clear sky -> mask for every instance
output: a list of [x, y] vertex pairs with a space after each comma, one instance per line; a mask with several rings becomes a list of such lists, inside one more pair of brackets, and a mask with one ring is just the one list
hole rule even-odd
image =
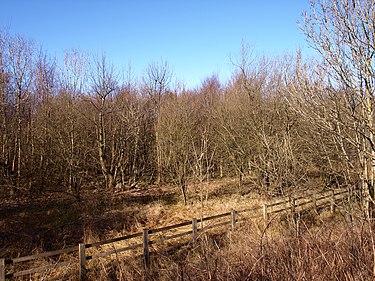
[[112, 63], [118, 68], [127, 68], [130, 62], [136, 76], [140, 77], [150, 62], [164, 60], [172, 66], [175, 78], [184, 82], [189, 87], [195, 87], [205, 78], [216, 72], [222, 81], [229, 79], [232, 69], [229, 58], [239, 54], [242, 42], [251, 45], [256, 53], [272, 56], [294, 51], [299, 48], [306, 53], [311, 52], [304, 41], [304, 37], [298, 27], [297, 22], [301, 17], [301, 13], [310, 6], [308, 0], [174, 0], [21, 0], [0, 0], [0, 28], [8, 28], [11, 33], [20, 33], [41, 45], [52, 55], [61, 58], [64, 51], [73, 48], [99, 55], [104, 51]]

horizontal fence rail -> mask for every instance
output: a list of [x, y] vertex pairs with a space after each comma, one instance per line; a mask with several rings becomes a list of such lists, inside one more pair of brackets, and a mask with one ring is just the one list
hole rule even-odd
[[[67, 248], [33, 255], [9, 259], [0, 259], [0, 281], [4, 281], [8, 279], [45, 271], [59, 267], [71, 265], [76, 262], [78, 255], [80, 280], [86, 280], [86, 276], [88, 269], [88, 261], [137, 249], [142, 249], [143, 260], [145, 269], [145, 275], [147, 279], [150, 260], [150, 245], [161, 244], [171, 240], [187, 236], [190, 236], [193, 243], [196, 243], [199, 233], [215, 228], [231, 225], [232, 232], [236, 229], [236, 223], [250, 219], [262, 217], [266, 223], [271, 215], [290, 211], [293, 218], [308, 210], [322, 208], [330, 206], [331, 211], [333, 211], [337, 203], [346, 199], [350, 200], [350, 194], [348, 190], [333, 190], [318, 192], [302, 195], [285, 197], [275, 202], [261, 206], [239, 210], [234, 210], [224, 213], [206, 217], [199, 219], [194, 218], [190, 221], [184, 221], [180, 223], [153, 229], [145, 229], [141, 232], [106, 240], [86, 244], [82, 243], [77, 246]], [[16, 271], [14, 267], [10, 273], [6, 272], [7, 267], [24, 262], [28, 262], [40, 259], [53, 257], [64, 254], [68, 254], [76, 258], [70, 257], [71, 261], [67, 261], [57, 262], [33, 268]], [[116, 248], [114, 244], [125, 241], [129, 241], [138, 240], [131, 245], [123, 246]], [[165, 234], [172, 229], [176, 233], [170, 234]], [[242, 215], [251, 213], [245, 217]], [[160, 236], [154, 238], [155, 234]], [[201, 224], [199, 229], [198, 222]]]
[[45, 271], [46, 270], [63, 266], [67, 266], [73, 262], [61, 262], [38, 267], [26, 270], [22, 270], [17, 272], [11, 273], [5, 273], [5, 266], [23, 262], [32, 261], [38, 259], [52, 257], [58, 255], [65, 254], [69, 254], [77, 251], [79, 247], [75, 246], [76, 247], [71, 247], [63, 249], [52, 251], [47, 252], [33, 255], [10, 259], [1, 259], [0, 266], [0, 281], [4, 281], [9, 278], [18, 277], [26, 275]]

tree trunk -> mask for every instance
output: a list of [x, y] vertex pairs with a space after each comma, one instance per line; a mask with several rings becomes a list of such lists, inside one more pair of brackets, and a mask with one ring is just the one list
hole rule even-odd
[[186, 188], [186, 184], [184, 180], [183, 179], [180, 183], [180, 187], [183, 199], [184, 205], [185, 206], [187, 206], [187, 197]]
[[[104, 119], [104, 115], [103, 110], [100, 110], [99, 114], [98, 131], [98, 143], [99, 161], [103, 175], [105, 179], [105, 187], [108, 188], [112, 188], [113, 186], [113, 176], [109, 173], [111, 172], [107, 169], [106, 162], [106, 145], [105, 138]], [[104, 108], [104, 100], [102, 100], [102, 105]]]
[[17, 97], [17, 121], [16, 140], [16, 156], [17, 162], [16, 181], [16, 186], [18, 190], [20, 188], [21, 172], [21, 127], [22, 123], [21, 108], [21, 93], [19, 93]]
[[159, 187], [160, 186], [161, 180], [162, 160], [161, 149], [160, 145], [160, 141], [158, 129], [158, 122], [155, 127], [155, 138], [157, 163], [156, 179], [156, 183]]

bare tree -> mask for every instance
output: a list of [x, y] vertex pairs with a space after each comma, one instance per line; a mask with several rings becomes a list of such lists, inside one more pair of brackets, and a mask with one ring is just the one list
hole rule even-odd
[[11, 80], [11, 86], [15, 94], [16, 127], [14, 139], [15, 147], [15, 152], [12, 161], [12, 172], [16, 174], [16, 185], [18, 189], [21, 183], [22, 167], [23, 162], [22, 147], [22, 138], [25, 116], [26, 104], [30, 95], [30, 87], [33, 77], [33, 65], [34, 43], [19, 35], [12, 38], [8, 41], [9, 63], [9, 69]]
[[143, 84], [144, 90], [146, 94], [149, 98], [153, 104], [154, 108], [154, 123], [155, 139], [156, 161], [156, 183], [160, 185], [161, 177], [161, 170], [162, 166], [161, 159], [161, 151], [159, 138], [159, 134], [160, 112], [164, 95], [168, 92], [171, 79], [172, 75], [172, 71], [168, 63], [162, 60], [159, 63], [157, 62], [150, 63], [143, 78]]
[[[368, 216], [373, 217], [374, 203], [375, 156], [374, 129], [374, 106], [373, 102], [375, 75], [374, 61], [375, 51], [375, 35], [374, 28], [375, 2], [371, 0], [334, 0], [316, 1], [312, 0], [310, 12], [305, 14], [302, 29], [305, 34], [310, 45], [322, 55], [324, 62], [322, 68], [329, 79], [325, 79], [327, 87], [323, 88], [315, 87], [315, 97], [320, 94], [320, 97], [329, 96], [333, 98], [342, 93], [343, 103], [338, 107], [331, 107], [326, 110], [333, 110], [333, 118], [340, 127], [335, 129], [336, 133], [345, 127], [354, 132], [354, 136], [347, 140], [353, 144], [357, 151], [357, 158], [361, 168], [359, 173], [362, 183], [362, 189], [365, 194], [366, 207]], [[341, 115], [346, 112], [347, 119], [343, 122]]]
[[115, 101], [117, 105], [117, 119], [119, 130], [119, 139], [117, 140], [121, 147], [123, 155], [120, 167], [121, 178], [121, 182], [123, 186], [135, 187], [146, 172], [150, 170], [150, 165], [153, 165], [149, 158], [153, 153], [152, 141], [153, 131], [153, 127], [149, 105], [146, 99], [140, 95], [136, 87], [129, 82], [123, 89], [121, 89]]
[[161, 158], [163, 168], [169, 179], [180, 188], [184, 204], [185, 206], [187, 202], [187, 181], [189, 174], [188, 168], [191, 155], [191, 135], [194, 130], [194, 119], [191, 98], [187, 93], [182, 93], [178, 95], [170, 94], [161, 108], [159, 129], [160, 137], [159, 135]]
[[6, 34], [0, 31], [0, 113], [1, 149], [0, 161], [1, 171], [2, 176], [4, 180], [9, 178], [10, 174], [10, 163], [9, 146], [10, 136], [8, 127], [8, 122], [9, 98], [10, 93], [8, 91], [10, 79], [9, 74], [7, 71], [7, 38]]
[[40, 51], [36, 61], [33, 87], [34, 97], [34, 105], [35, 111], [33, 115], [33, 146], [32, 150], [33, 160], [33, 165], [30, 165], [33, 170], [35, 191], [43, 191], [47, 185], [52, 184], [52, 180], [54, 177], [51, 166], [53, 155], [53, 149], [52, 140], [53, 136], [51, 130], [51, 105], [53, 97], [57, 90], [57, 81], [56, 61], [48, 57], [47, 53], [41, 50]]
[[116, 176], [120, 161], [111, 161], [110, 146], [108, 148], [105, 122], [111, 112], [110, 101], [111, 97], [115, 94], [118, 89], [118, 78], [113, 66], [108, 63], [104, 54], [99, 58], [95, 59], [91, 75], [91, 92], [93, 96], [92, 103], [96, 110], [98, 115], [96, 123], [97, 135], [97, 141], [99, 162], [105, 181], [106, 188], [113, 188], [115, 177]]
[[199, 183], [199, 199], [201, 203], [201, 209], [203, 209], [204, 201], [204, 191], [206, 200], [208, 200], [208, 191], [205, 187], [204, 183], [215, 177], [215, 168], [218, 167], [222, 173], [222, 169], [220, 167], [221, 160], [217, 161], [217, 157], [224, 157], [224, 155], [218, 155], [217, 151], [218, 145], [218, 139], [215, 132], [216, 125], [214, 118], [214, 113], [219, 102], [219, 100], [222, 94], [222, 87], [217, 76], [213, 75], [210, 77], [205, 79], [202, 83], [201, 87], [195, 91], [191, 93], [192, 97], [190, 102], [192, 107], [191, 120], [193, 124], [192, 129], [188, 131], [188, 136], [190, 140], [191, 151], [189, 159], [190, 169], [194, 177]]
[[226, 90], [223, 98], [217, 111], [217, 118], [218, 126], [217, 130], [220, 137], [222, 150], [230, 161], [230, 166], [232, 166], [239, 179], [239, 185], [241, 185], [245, 175], [257, 172], [254, 170], [263, 170], [257, 162], [257, 157], [263, 145], [261, 141], [262, 133], [269, 126], [268, 117], [265, 111], [267, 107], [266, 102], [266, 95], [271, 93], [266, 93], [265, 88], [267, 84], [267, 77], [268, 73], [266, 70], [267, 61], [263, 61], [256, 64], [255, 59], [247, 49], [243, 46], [240, 59], [238, 63], [234, 63], [236, 69], [231, 81]]
[[194, 114], [195, 130], [191, 132], [191, 136], [193, 153], [192, 170], [194, 175], [201, 184], [204, 180], [208, 181], [213, 172], [214, 164], [214, 158], [216, 153], [217, 141], [214, 130], [215, 130], [214, 113], [219, 100], [222, 93], [222, 89], [218, 77], [214, 75], [204, 80], [201, 87], [195, 97], [193, 107], [194, 105]]
[[84, 91], [85, 81], [87, 77], [87, 72], [86, 74], [88, 64], [87, 57], [82, 52], [75, 50], [69, 50], [64, 55], [64, 63], [60, 73], [60, 90], [66, 102], [66, 109], [64, 112], [66, 120], [65, 124], [61, 124], [58, 130], [66, 130], [66, 132], [61, 132], [55, 135], [61, 136], [59, 143], [63, 152], [63, 158], [66, 163], [67, 176], [66, 177], [67, 191], [79, 198], [79, 174], [82, 157], [79, 142], [79, 122], [82, 117], [78, 109], [78, 104]]

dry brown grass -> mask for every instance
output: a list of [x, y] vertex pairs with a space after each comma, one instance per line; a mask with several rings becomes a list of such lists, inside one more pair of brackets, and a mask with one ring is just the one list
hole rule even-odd
[[[280, 215], [272, 219], [270, 224], [265, 228], [264, 223], [253, 219], [243, 223], [237, 232], [211, 231], [207, 234], [201, 234], [197, 244], [192, 245], [190, 238], [182, 239], [171, 244], [152, 245], [153, 250], [151, 272], [152, 280], [370, 280], [371, 274], [372, 258], [370, 233], [362, 219], [350, 225], [345, 220], [345, 215], [324, 213], [319, 216], [312, 212], [303, 215], [301, 225], [301, 234], [297, 239], [294, 223], [287, 214]], [[91, 214], [80, 227], [83, 241], [87, 243], [113, 238], [140, 231], [144, 227], [153, 228], [170, 225], [195, 218], [199, 218], [226, 212], [232, 209], [240, 210], [261, 205], [271, 199], [261, 194], [248, 183], [239, 188], [235, 179], [206, 182], [203, 189], [200, 185], [189, 185], [189, 204], [185, 207], [173, 191], [165, 196], [159, 194], [157, 190], [150, 190], [150, 195], [136, 189], [132, 194], [115, 194], [113, 198], [107, 200], [99, 196], [83, 204], [84, 211], [81, 215]], [[133, 251], [94, 260], [88, 262], [90, 280], [142, 280], [144, 276], [144, 269], [142, 264], [141, 251]], [[41, 274], [26, 276], [26, 280], [76, 280], [78, 275], [77, 257], [58, 257], [62, 260], [72, 260], [72, 266], [59, 268]], [[102, 246], [101, 251], [127, 246], [121, 242], [115, 245]], [[60, 260], [48, 260], [37, 265], [41, 265]], [[90, 249], [91, 253], [95, 253], [96, 249]], [[134, 196], [132, 200], [125, 196]], [[38, 252], [44, 250], [37, 247]]]
[[[196, 246], [189, 243], [167, 250], [160, 250], [152, 255], [151, 275], [151, 280], [372, 280], [372, 262], [371, 239], [366, 223], [359, 221], [353, 224], [348, 224], [344, 219], [325, 214], [319, 218], [320, 224], [314, 226], [310, 216], [306, 216], [302, 221], [304, 227], [300, 236], [296, 237], [291, 225], [279, 223], [279, 218], [274, 219], [266, 228], [261, 221], [243, 224], [238, 231], [221, 234], [202, 234]], [[101, 261], [95, 265], [90, 273], [91, 280], [143, 280], [144, 272], [140, 257], [137, 259], [116, 259], [111, 262]]]

